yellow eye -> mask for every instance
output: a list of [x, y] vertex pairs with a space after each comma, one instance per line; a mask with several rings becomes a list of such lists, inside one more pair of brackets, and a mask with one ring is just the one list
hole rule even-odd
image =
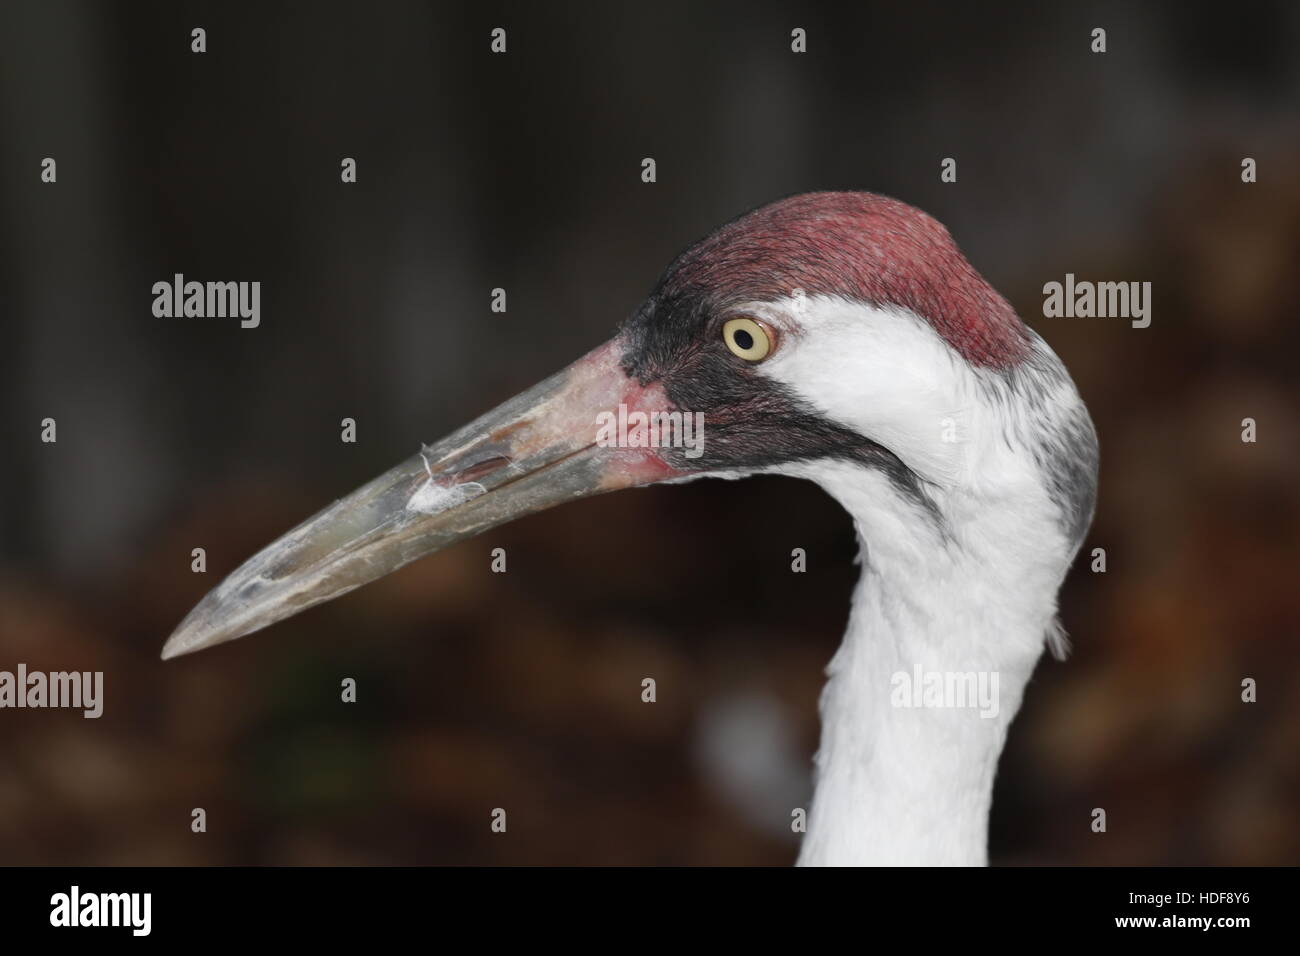
[[728, 320], [723, 327], [723, 336], [725, 344], [734, 355], [751, 362], [761, 361], [769, 355], [774, 346], [774, 336], [766, 326], [749, 317], [739, 317]]

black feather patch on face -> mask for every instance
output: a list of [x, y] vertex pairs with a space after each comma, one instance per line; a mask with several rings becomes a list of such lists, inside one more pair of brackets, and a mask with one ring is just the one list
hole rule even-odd
[[622, 370], [643, 385], [660, 384], [676, 412], [704, 413], [704, 444], [702, 456], [688, 460], [682, 448], [662, 448], [658, 454], [673, 467], [694, 471], [755, 471], [781, 464], [822, 459], [839, 459], [878, 469], [907, 498], [933, 514], [935, 508], [918, 476], [888, 449], [852, 429], [826, 419], [782, 384], [759, 373], [758, 365], [735, 356], [724, 344], [721, 329], [729, 315], [702, 289], [688, 289], [665, 294], [661, 285], [618, 331], [624, 343]]

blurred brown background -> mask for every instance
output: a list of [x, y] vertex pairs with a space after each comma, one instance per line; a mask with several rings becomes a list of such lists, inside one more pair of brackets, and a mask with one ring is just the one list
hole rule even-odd
[[[1104, 453], [1099, 513], [1087, 545], [1108, 551], [1104, 576], [1080, 561], [1061, 598], [1074, 656], [1041, 664], [1003, 757], [994, 803], [990, 852], [997, 863], [1163, 864], [1300, 863], [1300, 654], [1296, 273], [1300, 249], [1300, 8], [1293, 2], [1159, 5], [682, 4], [6, 4], [0, 15], [0, 393], [0, 669], [104, 670], [105, 716], [50, 710], [0, 711], [0, 864], [475, 863], [790, 863], [789, 808], [807, 801], [821, 674], [846, 624], [855, 543], [846, 517], [817, 487], [775, 478], [652, 489], [578, 503], [506, 527], [249, 639], [163, 665], [157, 651], [181, 616], [230, 569], [306, 515], [607, 337], [678, 249], [735, 214], [785, 194], [823, 188], [871, 188], [922, 206], [948, 225], [973, 262], [1067, 361], [1097, 421]], [[151, 284], [172, 275], [263, 281], [262, 324], [153, 318]], [[1153, 282], [1153, 322], [1041, 318], [1042, 284], [1065, 276]], [[488, 53], [493, 26], [508, 29], [509, 54]], [[341, 157], [358, 159], [359, 183], [339, 184]], [[790, 548], [807, 548], [810, 572], [790, 574]], [[489, 551], [507, 548], [509, 573], [489, 574]], [[488, 831], [492, 807], [509, 810], [507, 835]], [[359, 421], [359, 443], [339, 443], [342, 417]], [[659, 183], [640, 183], [641, 157], [657, 158]], [[208, 574], [190, 573], [190, 548], [207, 548]], [[359, 703], [339, 703], [342, 678], [359, 680]], [[191, 27], [208, 30], [208, 53], [189, 53]], [[508, 314], [488, 311], [494, 286], [509, 290]], [[190, 833], [190, 808], [208, 810], [208, 834]], [[1089, 832], [1091, 808], [1107, 808], [1109, 833]], [[640, 703], [642, 677], [658, 679], [659, 703]], [[1243, 677], [1259, 680], [1259, 703], [1239, 702]], [[58, 159], [58, 184], [38, 181], [43, 157]], [[808, 30], [808, 54], [790, 53], [791, 28]], [[1094, 26], [1107, 28], [1109, 53], [1088, 51]], [[958, 158], [958, 183], [939, 182], [944, 156]], [[38, 440], [45, 416], [58, 419], [58, 444]], [[1259, 183], [1240, 182], [1245, 156], [1258, 160]], [[1240, 442], [1242, 418], [1258, 421], [1258, 443]]]

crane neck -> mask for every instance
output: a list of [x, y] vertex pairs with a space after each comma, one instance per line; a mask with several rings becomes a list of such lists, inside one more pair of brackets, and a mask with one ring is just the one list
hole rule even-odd
[[993, 779], [1006, 736], [1055, 615], [1055, 595], [1065, 568], [1048, 567], [1027, 548], [1019, 560], [1000, 546], [1008, 517], [989, 511], [955, 534], [895, 498], [882, 477], [877, 483], [859, 474], [845, 483], [824, 474], [817, 478], [854, 515], [862, 549], [862, 566], [846, 636], [831, 662], [821, 702], [822, 736], [816, 761], [817, 783], [799, 861], [801, 865], [985, 865]]

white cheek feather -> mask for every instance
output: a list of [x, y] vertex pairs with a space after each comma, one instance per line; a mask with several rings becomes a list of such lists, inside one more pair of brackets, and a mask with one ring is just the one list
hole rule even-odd
[[921, 477], [943, 488], [963, 483], [974, 469], [972, 441], [981, 425], [978, 382], [971, 371], [926, 322], [905, 312], [878, 308], [832, 296], [809, 296], [799, 313], [794, 299], [753, 305], [751, 310], [785, 327], [798, 326], [772, 357], [760, 366], [761, 374], [777, 380], [829, 418], [885, 446]]

